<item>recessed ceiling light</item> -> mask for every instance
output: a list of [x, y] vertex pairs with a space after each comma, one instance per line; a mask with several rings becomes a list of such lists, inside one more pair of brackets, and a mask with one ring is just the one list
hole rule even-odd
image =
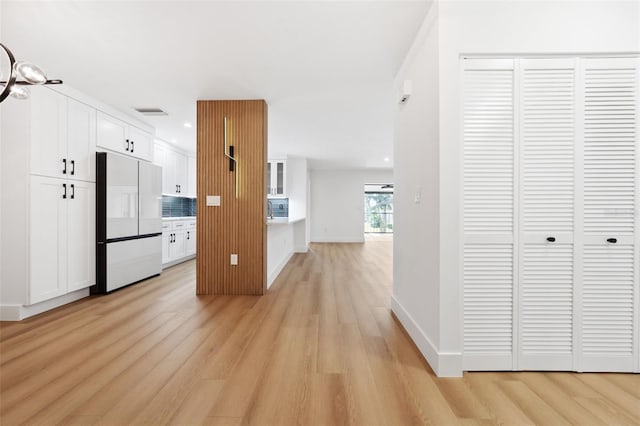
[[188, 128], [192, 128], [192, 124], [188, 122], [185, 122], [184, 125], [184, 127]]
[[385, 157], [384, 160], [385, 162], [389, 162], [390, 161], [389, 157]]

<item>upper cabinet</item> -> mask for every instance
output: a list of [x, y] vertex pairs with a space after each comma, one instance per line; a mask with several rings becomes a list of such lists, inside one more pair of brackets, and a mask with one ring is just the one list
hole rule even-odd
[[267, 163], [267, 176], [266, 180], [267, 184], [267, 194], [268, 198], [286, 198], [286, 160], [269, 160]]
[[153, 157], [153, 136], [150, 134], [116, 118], [102, 112], [98, 111], [97, 116], [97, 146], [119, 153], [132, 156], [144, 160], [151, 161]]
[[187, 169], [188, 173], [188, 195], [192, 197], [196, 197], [197, 195], [196, 171], [197, 164], [195, 156], [189, 156], [188, 159]]
[[173, 195], [191, 196], [191, 192], [189, 188], [188, 165], [188, 160], [187, 156], [183, 154], [168, 148], [161, 144], [157, 143], [154, 146], [154, 163], [162, 167], [163, 185], [163, 193]]
[[33, 90], [33, 94], [29, 102], [30, 112], [28, 116], [30, 140], [31, 173], [36, 175], [63, 178], [74, 180], [95, 181], [96, 113], [96, 109], [49, 89]]

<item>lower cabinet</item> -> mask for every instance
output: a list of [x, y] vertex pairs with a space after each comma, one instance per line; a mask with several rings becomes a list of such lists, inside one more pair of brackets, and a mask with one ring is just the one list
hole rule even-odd
[[178, 259], [186, 255], [186, 234], [184, 230], [174, 230], [173, 233], [173, 238], [170, 247], [170, 258], [173, 260]]
[[193, 229], [188, 229], [186, 232], [186, 254], [189, 255], [194, 255], [196, 252], [196, 235], [195, 228], [191, 228]]
[[174, 263], [190, 258], [196, 253], [195, 234], [195, 220], [164, 220], [163, 223], [162, 248], [163, 246], [162, 261], [163, 264]]
[[95, 215], [95, 183], [67, 180], [49, 177], [31, 176], [30, 207], [30, 254], [29, 303], [33, 304], [88, 287], [95, 284], [95, 223], [92, 219]]

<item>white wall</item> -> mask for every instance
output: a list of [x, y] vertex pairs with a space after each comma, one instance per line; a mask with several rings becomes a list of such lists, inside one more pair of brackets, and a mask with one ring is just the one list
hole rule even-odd
[[389, 170], [373, 170], [362, 169], [358, 170], [311, 170], [311, 220], [311, 242], [364, 242], [364, 183], [393, 183], [393, 172]]
[[307, 160], [303, 158], [287, 157], [286, 164], [286, 189], [289, 200], [289, 216], [290, 220], [295, 220], [305, 218], [307, 214]]
[[[435, 359], [440, 338], [439, 321], [440, 310], [439, 297], [439, 227], [440, 223], [439, 208], [439, 182], [438, 75], [438, 37], [437, 4], [431, 8], [410, 54], [411, 61], [399, 76], [395, 86], [401, 87], [404, 79], [411, 79], [413, 92], [407, 104], [397, 106], [395, 125], [394, 161], [396, 166], [394, 170], [395, 185], [394, 194], [394, 280], [392, 306], [394, 311], [423, 353], [430, 353], [429, 360]], [[437, 371], [436, 365], [431, 366]]]
[[267, 288], [270, 287], [291, 257], [294, 252], [294, 247], [295, 239], [294, 228], [295, 224], [285, 223], [283, 224], [269, 224], [267, 230]]
[[[640, 51], [640, 2], [592, 1], [566, 1], [546, 2], [520, 1], [474, 2], [444, 1], [437, 6], [437, 42], [438, 84], [425, 95], [438, 100], [439, 192], [427, 195], [435, 198], [423, 201], [429, 203], [439, 203], [439, 283], [435, 284], [439, 291], [432, 290], [425, 299], [424, 287], [417, 279], [424, 270], [413, 270], [398, 257], [394, 256], [395, 283], [394, 296], [400, 301], [412, 299], [425, 300], [420, 308], [407, 307], [405, 314], [413, 318], [435, 346], [436, 354], [422, 351], [439, 375], [461, 375], [462, 332], [461, 313], [460, 246], [461, 231], [460, 212], [460, 117], [459, 62], [462, 55], [508, 55], [602, 53], [628, 53]], [[399, 112], [396, 131], [396, 149], [405, 149], [404, 145], [418, 145], [410, 139], [426, 129], [433, 131], [433, 123], [428, 118], [433, 105], [423, 105], [421, 113], [408, 118]], [[413, 51], [397, 78], [399, 82], [407, 75], [412, 75], [414, 93], [408, 106], [422, 96], [416, 89], [434, 79], [433, 73], [414, 72], [424, 66], [424, 59]], [[400, 221], [396, 220], [395, 251], [422, 251], [423, 240], [430, 237], [422, 235], [414, 242], [402, 238], [398, 230]], [[412, 208], [410, 197], [399, 197], [406, 182], [398, 178], [395, 203], [396, 215]], [[416, 167], [415, 162], [400, 159], [395, 155], [395, 169], [409, 175]], [[432, 37], [418, 38], [419, 50], [433, 54], [434, 46]], [[433, 308], [433, 299], [439, 299], [439, 315], [425, 318], [423, 311]], [[409, 330], [412, 324], [405, 319], [403, 323]], [[415, 341], [421, 349], [426, 343]], [[431, 255], [423, 253], [425, 262]], [[432, 12], [426, 19], [435, 19]]]

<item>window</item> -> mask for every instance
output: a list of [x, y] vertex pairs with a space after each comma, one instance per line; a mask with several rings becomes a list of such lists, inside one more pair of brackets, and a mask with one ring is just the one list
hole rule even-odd
[[[365, 223], [365, 233], [393, 233], [393, 192], [387, 191], [365, 191], [364, 201]], [[380, 185], [375, 185], [379, 187]]]

